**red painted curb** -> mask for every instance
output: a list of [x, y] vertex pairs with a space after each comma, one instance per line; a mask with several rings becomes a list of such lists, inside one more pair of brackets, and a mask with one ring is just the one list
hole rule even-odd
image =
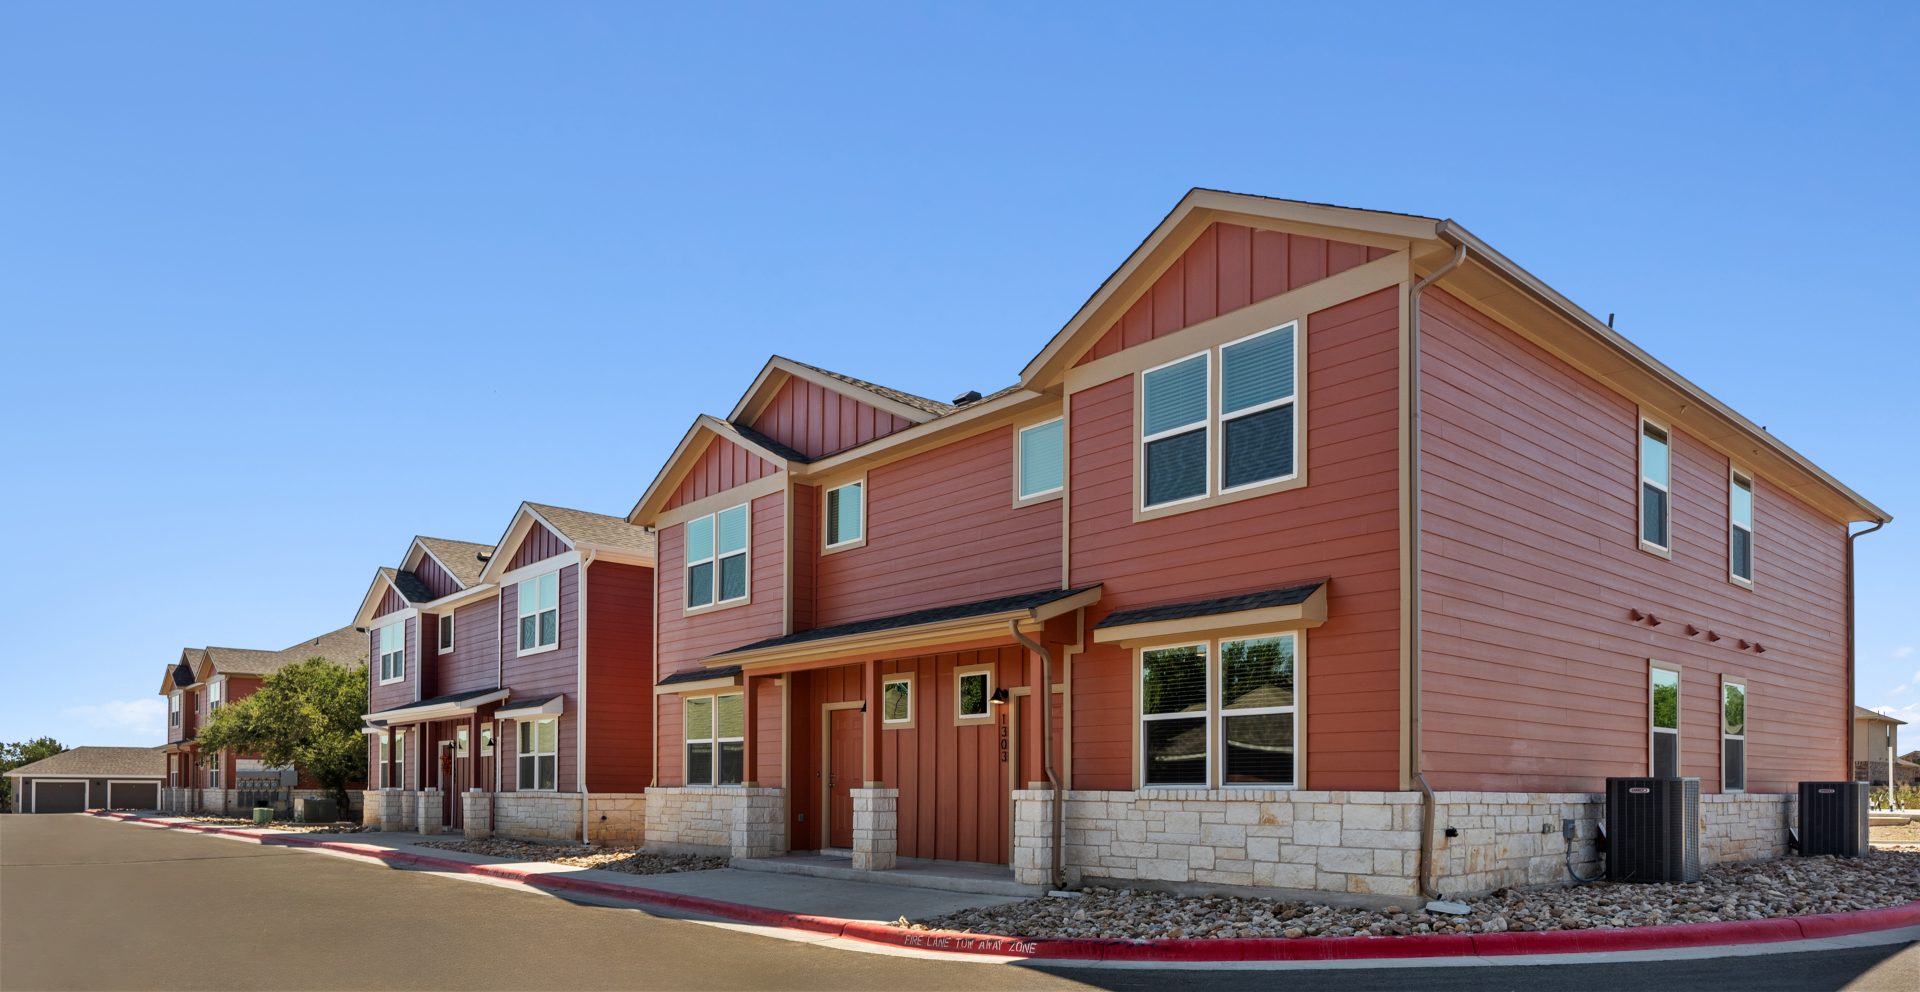
[[[298, 834], [271, 835], [259, 830], [171, 823], [156, 826], [239, 837], [258, 843], [331, 850], [396, 865], [493, 877], [553, 891], [592, 895], [633, 904], [691, 912], [743, 923], [844, 937], [902, 948], [1040, 959], [1180, 963], [1235, 961], [1315, 961], [1616, 952], [1753, 944], [1850, 935], [1920, 925], [1920, 901], [1885, 908], [1813, 916], [1623, 928], [1493, 933], [1296, 938], [1078, 939], [1026, 938], [947, 931], [906, 930], [886, 923], [821, 917], [503, 865], [480, 864], [350, 842], [321, 840]], [[94, 816], [152, 823], [133, 814], [98, 812]]]

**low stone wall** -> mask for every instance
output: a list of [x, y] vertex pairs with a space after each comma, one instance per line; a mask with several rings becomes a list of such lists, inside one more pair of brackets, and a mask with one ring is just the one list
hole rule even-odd
[[784, 790], [777, 788], [733, 786], [697, 786], [650, 788], [646, 794], [645, 842], [650, 849], [674, 853], [691, 853], [736, 857], [764, 857], [788, 851]]
[[[301, 799], [308, 798], [328, 799], [335, 798], [335, 794], [331, 790], [323, 789], [295, 789], [291, 791], [290, 798], [296, 802]], [[347, 790], [349, 810], [364, 810], [364, 792], [359, 790]]]
[[896, 867], [898, 846], [897, 813], [899, 790], [890, 788], [861, 788], [850, 790], [853, 812], [853, 838], [852, 867], [861, 870], [887, 870]]
[[199, 800], [196, 812], [211, 814], [225, 815], [231, 812], [230, 806], [233, 795], [232, 790], [209, 788], [199, 789]]
[[[1065, 805], [1065, 858], [1069, 883], [1138, 881], [1197, 887], [1263, 888], [1403, 899], [1417, 895], [1422, 806], [1418, 792], [1167, 789], [1132, 792], [1069, 791]], [[1603, 866], [1596, 849], [1605, 796], [1591, 793], [1441, 792], [1434, 797], [1433, 885], [1447, 895], [1472, 895], [1510, 886], [1563, 884], [1569, 880], [1568, 865], [1585, 877]], [[1701, 796], [1701, 857], [1706, 864], [1784, 856], [1795, 798], [1787, 795], [1715, 794]], [[1018, 881], [1044, 883], [1050, 851], [1051, 808], [1044, 790], [1014, 792], [1013, 868]], [[1574, 825], [1571, 845], [1563, 831], [1568, 820]]]
[[641, 793], [619, 794], [600, 793], [588, 795], [588, 834], [591, 842], [610, 845], [639, 846], [646, 842], [646, 795]]
[[512, 839], [567, 842], [580, 840], [581, 831], [582, 796], [576, 793], [558, 794], [523, 794], [499, 793], [494, 803], [495, 833], [499, 836]]
[[468, 839], [484, 839], [491, 836], [491, 806], [493, 797], [491, 793], [470, 791], [461, 795], [463, 823], [463, 836]]

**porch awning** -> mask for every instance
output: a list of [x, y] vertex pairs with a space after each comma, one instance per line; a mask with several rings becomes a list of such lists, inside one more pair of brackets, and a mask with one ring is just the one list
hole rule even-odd
[[500, 720], [520, 720], [561, 715], [564, 711], [564, 696], [556, 694], [543, 697], [531, 698], [494, 711], [493, 718]]
[[1129, 646], [1186, 639], [1318, 627], [1326, 621], [1326, 580], [1315, 581], [1239, 595], [1117, 611], [1102, 619], [1094, 630], [1094, 642]]
[[712, 689], [733, 687], [741, 684], [742, 669], [737, 663], [718, 667], [694, 669], [671, 674], [661, 679], [655, 686], [655, 695], [687, 693]]
[[440, 696], [363, 715], [366, 726], [371, 729], [383, 729], [389, 726], [430, 721], [470, 715], [484, 705], [506, 699], [510, 694], [508, 689], [480, 689]]
[[1053, 589], [923, 610], [803, 631], [746, 645], [704, 660], [709, 672], [736, 666], [745, 670], [829, 660], [866, 653], [934, 647], [953, 642], [1006, 636], [1009, 621], [1019, 623], [1023, 630], [1037, 630], [1045, 621], [1095, 603], [1101, 594], [1100, 585], [1070, 589]]

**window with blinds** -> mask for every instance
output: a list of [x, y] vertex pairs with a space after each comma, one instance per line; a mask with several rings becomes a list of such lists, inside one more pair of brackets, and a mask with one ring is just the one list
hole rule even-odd
[[743, 504], [713, 514], [688, 520], [685, 525], [685, 600], [688, 610], [745, 599], [749, 590], [748, 573], [749, 505]]
[[1202, 353], [1143, 373], [1144, 408], [1142, 422], [1145, 469], [1145, 507], [1161, 506], [1207, 496], [1209, 435], [1208, 400], [1210, 353]]
[[1641, 493], [1640, 518], [1640, 539], [1643, 547], [1665, 552], [1670, 549], [1669, 525], [1670, 511], [1670, 449], [1668, 432], [1652, 423], [1643, 421], [1641, 428], [1640, 451]]
[[745, 725], [743, 693], [689, 697], [684, 702], [685, 752], [685, 780], [687, 785], [736, 785], [744, 782], [744, 747]]
[[1295, 325], [1290, 324], [1226, 345], [1221, 348], [1220, 418], [1222, 434], [1221, 491], [1228, 491], [1294, 475], [1295, 361]]
[[826, 547], [831, 548], [857, 543], [863, 539], [863, 482], [856, 482], [828, 489], [826, 495]]
[[1753, 550], [1754, 508], [1753, 484], [1751, 478], [1736, 471], [1731, 474], [1730, 489], [1729, 559], [1731, 579], [1740, 584], [1751, 585], [1753, 580], [1752, 554]]
[[1206, 786], [1209, 778], [1209, 707], [1207, 646], [1199, 644], [1142, 651], [1141, 700], [1142, 784], [1152, 786]]
[[1018, 469], [1017, 497], [1023, 501], [1061, 492], [1064, 486], [1064, 419], [1056, 419], [1019, 430], [1017, 455]]

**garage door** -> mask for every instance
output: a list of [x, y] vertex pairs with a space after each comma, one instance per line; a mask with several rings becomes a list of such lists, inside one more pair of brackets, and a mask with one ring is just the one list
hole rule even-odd
[[109, 803], [111, 809], [149, 810], [158, 808], [158, 782], [110, 782], [109, 787], [110, 792]]
[[87, 782], [62, 782], [34, 781], [32, 786], [34, 799], [33, 811], [37, 813], [74, 812], [84, 811], [87, 797]]

